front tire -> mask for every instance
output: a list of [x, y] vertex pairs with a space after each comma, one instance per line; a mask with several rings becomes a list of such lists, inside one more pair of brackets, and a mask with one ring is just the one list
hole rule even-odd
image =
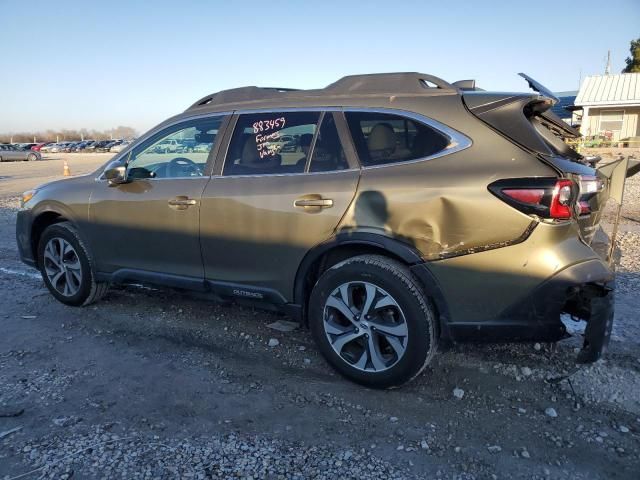
[[75, 227], [69, 222], [62, 222], [47, 227], [41, 236], [38, 247], [38, 262], [43, 280], [45, 284], [54, 297], [64, 304], [72, 306], [81, 306], [88, 305], [102, 298], [108, 289], [108, 283], [96, 282], [92, 258], [88, 249], [80, 237]]
[[430, 362], [437, 350], [436, 317], [421, 287], [405, 265], [386, 257], [378, 255], [363, 255], [348, 259], [335, 265], [322, 274], [312, 292], [309, 305], [309, 321], [313, 336], [321, 352], [330, 364], [342, 375], [358, 383], [375, 388], [388, 388], [400, 386], [416, 377]]

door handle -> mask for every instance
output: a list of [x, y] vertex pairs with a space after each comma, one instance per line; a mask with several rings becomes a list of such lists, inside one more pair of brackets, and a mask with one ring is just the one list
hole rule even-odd
[[322, 199], [324, 198], [314, 199], [303, 198], [295, 200], [294, 206], [299, 207], [310, 207], [329, 208], [333, 206], [333, 199]]
[[168, 201], [168, 205], [171, 207], [175, 207], [179, 210], [183, 210], [191, 206], [196, 205], [197, 201], [193, 199], [191, 199], [186, 196], [176, 196]]

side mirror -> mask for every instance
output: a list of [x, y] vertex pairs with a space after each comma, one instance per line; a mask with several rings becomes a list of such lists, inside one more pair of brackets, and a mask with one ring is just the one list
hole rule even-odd
[[118, 161], [114, 161], [109, 164], [104, 171], [104, 176], [108, 181], [111, 186], [126, 183], [126, 166], [122, 163]]

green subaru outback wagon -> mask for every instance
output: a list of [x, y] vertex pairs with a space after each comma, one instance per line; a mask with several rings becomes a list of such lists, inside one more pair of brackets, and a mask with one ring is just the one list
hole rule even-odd
[[[579, 134], [552, 113], [553, 95], [527, 76], [536, 93], [493, 93], [476, 89], [473, 81], [449, 83], [427, 74], [401, 73], [348, 76], [318, 91], [247, 87], [213, 93], [149, 131], [94, 173], [47, 184], [25, 193], [17, 222], [17, 239], [22, 261], [39, 269], [51, 294], [67, 305], [82, 306], [98, 300], [113, 283], [140, 282], [211, 292], [213, 297], [273, 305], [309, 327], [326, 361], [346, 377], [371, 387], [395, 387], [417, 376], [433, 358], [439, 344], [467, 339], [555, 341], [567, 335], [561, 316], [564, 312], [588, 322], [578, 362], [596, 361], [607, 344], [613, 316], [613, 274], [608, 264], [590, 247], [612, 179], [592, 166], [562, 140]], [[191, 149], [158, 148], [169, 144], [199, 146]]]

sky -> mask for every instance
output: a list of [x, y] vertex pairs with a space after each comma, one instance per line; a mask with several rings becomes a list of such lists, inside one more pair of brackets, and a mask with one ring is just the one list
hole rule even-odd
[[611, 51], [613, 74], [622, 70], [631, 39], [640, 37], [640, 0], [528, 1], [517, 0], [451, 1], [352, 1], [348, 0], [292, 1], [207, 1], [179, 0], [80, 1], [0, 0], [0, 133], [67, 128], [107, 129], [120, 125], [132, 126], [142, 133], [172, 115], [181, 112], [198, 99], [217, 90], [250, 85], [301, 88], [321, 88], [347, 74], [407, 71], [430, 73], [451, 82], [474, 77], [479, 87], [490, 90], [527, 91], [527, 85], [516, 73], [525, 72], [554, 91], [578, 90], [580, 76], [604, 73], [607, 51]]

